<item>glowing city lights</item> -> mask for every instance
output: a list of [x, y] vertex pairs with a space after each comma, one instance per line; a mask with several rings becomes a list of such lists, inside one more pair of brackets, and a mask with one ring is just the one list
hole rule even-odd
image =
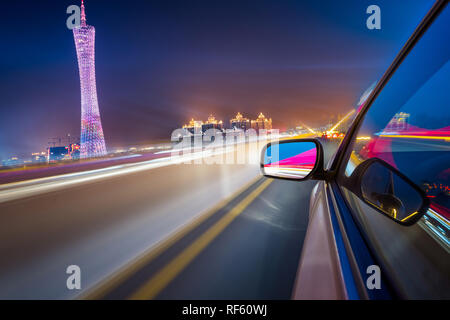
[[272, 118], [268, 119], [262, 114], [264, 113], [260, 113], [257, 119], [251, 121], [251, 127], [256, 130], [264, 129], [269, 130], [273, 129], [272, 128]]
[[332, 133], [345, 121], [354, 113], [355, 113], [355, 110], [354, 109], [352, 110], [339, 121], [334, 127], [329, 130]]

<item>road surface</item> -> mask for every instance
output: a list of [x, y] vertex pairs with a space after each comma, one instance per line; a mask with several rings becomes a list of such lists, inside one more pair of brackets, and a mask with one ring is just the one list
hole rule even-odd
[[[138, 298], [185, 299], [289, 299], [307, 224], [310, 191], [315, 182], [276, 181], [260, 177], [258, 164], [224, 165], [184, 164], [168, 165], [162, 162], [152, 161], [148, 163], [121, 166], [92, 172], [0, 186], [0, 253], [3, 258], [0, 264], [0, 299]], [[68, 290], [66, 268], [70, 265], [78, 265], [81, 270], [81, 290]]]

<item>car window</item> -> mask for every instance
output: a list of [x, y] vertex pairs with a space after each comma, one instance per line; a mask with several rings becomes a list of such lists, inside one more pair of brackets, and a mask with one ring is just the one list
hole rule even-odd
[[381, 215], [360, 201], [351, 190], [342, 187], [343, 193], [368, 239], [385, 266], [385, 271], [402, 287], [416, 297], [424, 297], [428, 294], [449, 297], [450, 293], [450, 150], [450, 43], [450, 10], [447, 6], [436, 19], [405, 59], [372, 104], [350, 144], [340, 170], [338, 181], [342, 185], [360, 163], [371, 158], [380, 158], [396, 168], [424, 190], [431, 203], [430, 208], [424, 217], [413, 227], [404, 227]]

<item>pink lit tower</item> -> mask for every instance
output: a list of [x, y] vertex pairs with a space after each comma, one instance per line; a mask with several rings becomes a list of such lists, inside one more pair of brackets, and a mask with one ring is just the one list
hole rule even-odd
[[81, 25], [73, 29], [77, 55], [80, 78], [81, 94], [81, 135], [80, 139], [81, 149], [81, 158], [100, 157], [106, 155], [106, 147], [99, 110], [96, 87], [95, 64], [95, 27], [86, 24], [86, 17], [84, 4], [84, 0], [81, 1]]

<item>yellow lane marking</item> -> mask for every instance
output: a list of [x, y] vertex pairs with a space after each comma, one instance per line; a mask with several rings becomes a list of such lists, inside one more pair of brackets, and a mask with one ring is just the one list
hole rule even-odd
[[343, 117], [345, 118], [343, 118], [333, 127], [328, 131], [332, 132], [337, 129], [340, 125], [356, 111], [355, 109], [352, 109], [348, 114]]
[[200, 215], [191, 222], [177, 231], [166, 239], [162, 241], [134, 259], [108, 277], [79, 297], [79, 299], [94, 300], [101, 299], [124, 282], [144, 266], [149, 263], [170, 247], [175, 243], [182, 238], [215, 213], [224, 207], [239, 195], [258, 181], [262, 177], [258, 175], [248, 183], [240, 188], [230, 196], [220, 202]]
[[154, 298], [191, 262], [239, 215], [271, 184], [273, 180], [266, 180], [231, 210], [227, 213], [209, 229], [198, 238], [188, 247], [139, 288], [136, 292], [128, 298], [132, 300], [141, 300]]

